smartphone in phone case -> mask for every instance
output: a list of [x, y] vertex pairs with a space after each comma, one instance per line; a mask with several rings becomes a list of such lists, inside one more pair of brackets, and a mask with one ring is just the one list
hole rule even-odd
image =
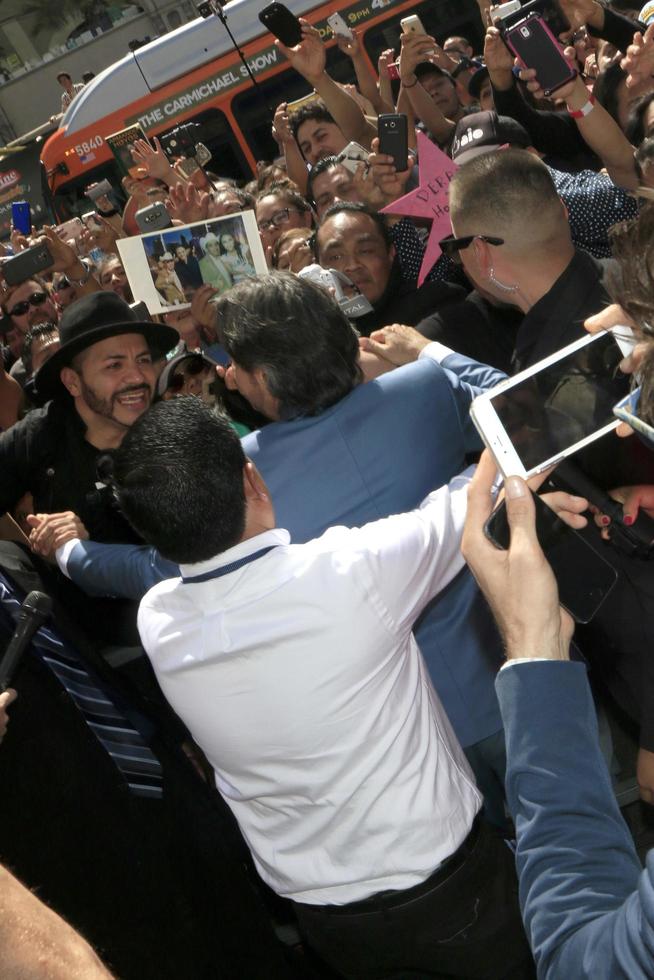
[[301, 26], [298, 19], [289, 9], [279, 2], [273, 2], [260, 11], [258, 17], [262, 24], [287, 47], [293, 47], [300, 43], [302, 39]]
[[11, 208], [12, 220], [12, 225], [13, 229], [26, 236], [30, 234], [32, 230], [31, 211], [29, 202], [24, 201], [12, 202]]
[[37, 274], [49, 268], [54, 261], [47, 242], [42, 242], [18, 253], [5, 261], [2, 267], [2, 276], [8, 286], [17, 285], [28, 280]]
[[379, 152], [393, 156], [395, 169], [399, 172], [406, 171], [408, 164], [408, 132], [406, 115], [397, 113], [379, 114], [378, 122]]
[[327, 17], [327, 23], [331, 29], [334, 35], [342, 36], [349, 40], [353, 40], [353, 34], [343, 18], [339, 13], [335, 13]]
[[[543, 552], [553, 571], [558, 585], [560, 602], [578, 623], [588, 623], [594, 616], [600, 606], [617, 581], [617, 571], [584, 537], [560, 519], [556, 513], [536, 494], [532, 494], [536, 511], [536, 533]], [[498, 549], [507, 550], [510, 545], [510, 530], [504, 500], [491, 515], [484, 528], [485, 535]]]
[[503, 31], [502, 36], [508, 48], [512, 51], [525, 67], [535, 70], [537, 80], [547, 96], [568, 82], [573, 80], [577, 73], [575, 69], [570, 67], [564, 56], [560, 45], [555, 36], [539, 16], [532, 13], [523, 21]]

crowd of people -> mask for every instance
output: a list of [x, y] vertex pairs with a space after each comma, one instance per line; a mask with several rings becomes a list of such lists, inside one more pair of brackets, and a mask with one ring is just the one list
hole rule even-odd
[[[654, 978], [654, 850], [646, 857], [654, 801], [653, 536], [635, 547], [628, 531], [654, 514], [654, 13], [626, 0], [557, 0], [569, 27], [560, 38], [575, 76], [547, 97], [534, 70], [515, 63], [486, 0], [479, 0], [481, 43], [404, 32], [373, 70], [355, 31], [337, 42], [352, 61], [356, 86], [342, 86], [329, 75], [320, 32], [303, 19], [300, 44], [279, 48], [313, 93], [299, 108], [278, 105], [272, 127], [280, 152], [247, 185], [166, 154], [157, 138], [133, 145], [135, 173], [95, 201], [96, 215], [74, 239], [55, 227], [10, 235], [1, 263], [46, 242], [53, 263], [15, 285], [0, 280], [0, 635], [8, 640], [25, 594], [36, 588], [52, 596], [53, 609], [0, 702], [2, 976], [142, 980], [224, 978], [607, 978]], [[508, 472], [503, 482], [469, 415], [472, 399], [576, 340], [618, 325], [632, 327], [637, 345], [620, 367], [641, 391], [633, 430], [624, 423], [572, 457], [585, 485], [622, 508], [607, 513], [555, 469], [526, 482]], [[576, 624], [560, 605], [556, 581], [538, 542], [532, 491], [601, 553], [618, 577], [590, 623]], [[384, 210], [419, 185], [419, 132], [453, 160], [447, 208], [452, 226], [431, 269], [423, 269], [431, 222]], [[149, 315], [116, 243], [140, 234], [139, 211], [161, 203], [171, 219], [147, 261], [165, 313]], [[376, 117], [397, 112], [408, 117], [409, 151], [406, 170], [380, 149]], [[238, 223], [217, 220], [253, 211], [268, 271], [260, 273]], [[490, 544], [483, 526], [503, 499], [511, 534], [507, 551]]]

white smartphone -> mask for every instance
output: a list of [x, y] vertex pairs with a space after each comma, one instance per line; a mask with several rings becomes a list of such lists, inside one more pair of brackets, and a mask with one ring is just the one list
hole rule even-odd
[[520, 0], [508, 0], [508, 2], [490, 8], [490, 16], [493, 23], [495, 25], [507, 17], [521, 10], [521, 4]]
[[417, 15], [412, 15], [405, 18], [401, 19], [400, 23], [403, 34], [425, 34], [427, 33], [420, 19]]
[[354, 35], [341, 15], [337, 12], [327, 17], [327, 23], [331, 29], [334, 35], [342, 36], [349, 40], [352, 40]]
[[470, 409], [472, 419], [487, 447], [491, 452], [504, 476], [516, 475], [526, 478], [547, 469], [617, 427], [618, 421], [612, 409], [629, 391], [629, 377], [620, 371], [619, 364], [632, 350], [635, 342], [630, 328], [621, 326], [596, 334], [589, 334], [474, 399]]
[[337, 161], [347, 168], [351, 173], [355, 173], [360, 163], [368, 161], [369, 151], [355, 141], [349, 143], [337, 156]]

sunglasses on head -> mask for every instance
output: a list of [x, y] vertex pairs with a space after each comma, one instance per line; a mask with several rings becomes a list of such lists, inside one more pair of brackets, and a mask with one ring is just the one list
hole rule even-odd
[[504, 245], [504, 240], [500, 238], [478, 234], [456, 238], [453, 234], [439, 241], [439, 244], [443, 254], [453, 262], [461, 265], [460, 251], [467, 248], [476, 240], [481, 240], [492, 246]]
[[7, 311], [9, 316], [21, 316], [27, 313], [30, 307], [40, 307], [48, 298], [48, 293], [41, 291], [33, 293], [25, 300], [18, 303], [13, 307]]
[[195, 377], [201, 374], [207, 366], [205, 362], [200, 356], [189, 360], [180, 364], [178, 369], [183, 373], [174, 373], [169, 382], [168, 386], [168, 390], [174, 392], [182, 389], [188, 377]]

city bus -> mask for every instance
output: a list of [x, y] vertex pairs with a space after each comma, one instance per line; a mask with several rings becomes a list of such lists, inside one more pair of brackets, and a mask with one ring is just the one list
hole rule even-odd
[[[161, 135], [191, 120], [199, 125], [198, 138], [213, 153], [209, 169], [221, 175], [248, 181], [256, 171], [256, 160], [271, 160], [279, 154], [271, 133], [270, 109], [308, 94], [308, 83], [290, 67], [257, 17], [266, 0], [232, 0], [224, 9], [229, 27], [259, 85], [255, 88], [219, 17], [199, 18], [135, 50], [97, 75], [72, 102], [56, 131], [44, 144], [41, 157], [54, 210], [60, 221], [89, 209], [83, 191], [90, 183], [106, 178], [119, 187], [120, 176], [105, 137], [138, 123], [148, 136]], [[481, 25], [476, 0], [350, 0], [317, 0], [286, 0], [295, 15], [303, 16], [321, 32], [327, 47], [327, 70], [338, 82], [354, 82], [352, 63], [338, 48], [326, 22], [329, 15], [338, 11], [350, 27], [361, 29], [366, 54], [375, 69], [380, 52], [388, 47], [398, 49], [401, 18], [412, 12], [418, 13], [427, 31], [441, 41], [455, 33], [480, 41]]]

